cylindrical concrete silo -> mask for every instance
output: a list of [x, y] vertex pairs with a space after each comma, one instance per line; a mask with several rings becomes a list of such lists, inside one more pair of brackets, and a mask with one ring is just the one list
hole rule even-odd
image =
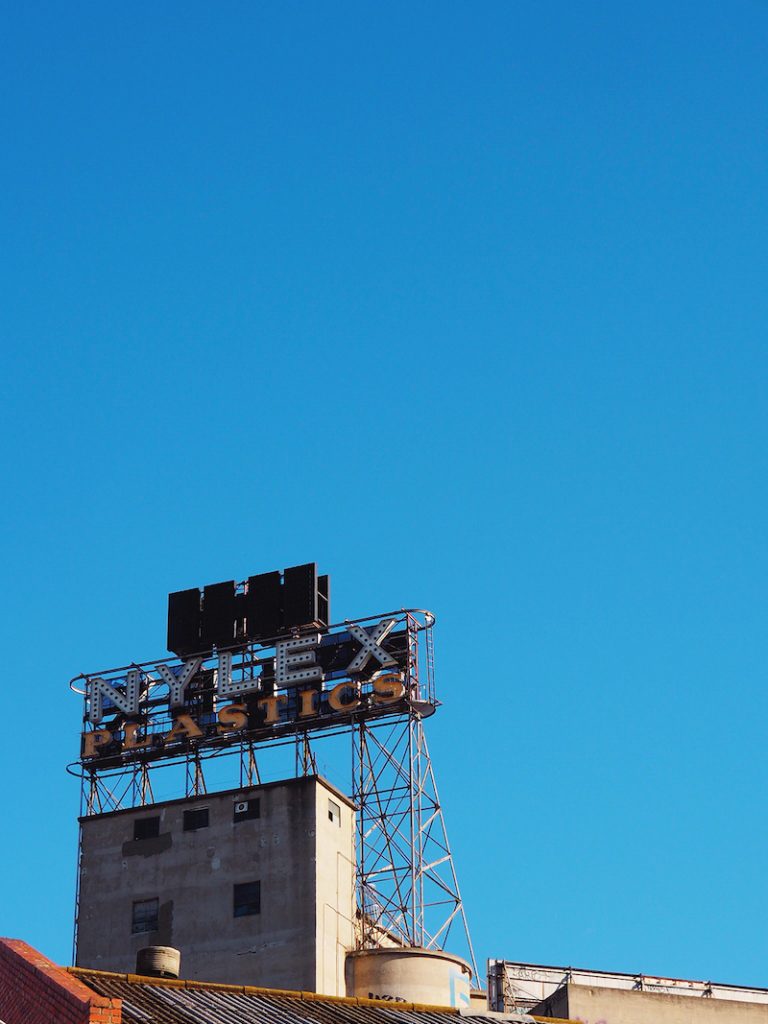
[[178, 978], [180, 973], [180, 951], [172, 947], [160, 946], [149, 946], [137, 951], [136, 964], [136, 973], [143, 976], [173, 978]]
[[396, 947], [354, 951], [347, 954], [346, 963], [347, 995], [352, 996], [462, 1008], [468, 1008], [470, 1004], [470, 986], [472, 973], [468, 964], [460, 958], [444, 951], [412, 947]]

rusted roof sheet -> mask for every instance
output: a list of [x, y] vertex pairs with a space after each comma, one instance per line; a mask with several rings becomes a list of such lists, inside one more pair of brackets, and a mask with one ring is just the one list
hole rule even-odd
[[[324, 997], [309, 993], [284, 993], [246, 987], [153, 979], [72, 968], [72, 972], [97, 994], [123, 999], [123, 1024], [457, 1024], [462, 1019], [456, 1009], [405, 1003], [389, 1004], [385, 1001]], [[478, 1015], [471, 1018], [473, 1024], [499, 1024], [498, 1017]]]
[[284, 993], [239, 986], [166, 981], [77, 969], [76, 973], [79, 979], [99, 994], [122, 998], [123, 1002], [123, 1018], [126, 1023], [135, 1021], [150, 1024], [448, 1024], [446, 1018], [456, 1014], [453, 1010], [415, 1011], [411, 1008], [393, 1010], [385, 1003], [368, 1000], [343, 1000], [317, 997], [313, 994]]

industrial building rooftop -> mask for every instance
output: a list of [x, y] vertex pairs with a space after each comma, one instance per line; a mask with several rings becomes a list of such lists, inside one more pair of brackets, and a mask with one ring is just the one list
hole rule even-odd
[[499, 1020], [526, 1022], [545, 1019], [522, 1014], [503, 1014], [462, 1011], [448, 1007], [350, 997], [330, 997], [316, 994], [171, 979], [162, 979], [70, 968], [69, 972], [99, 995], [122, 1001], [123, 1024], [236, 1024], [446, 1024], [448, 1017], [464, 1016], [474, 1021], [498, 1024]]
[[280, 991], [239, 985], [150, 977], [57, 966], [22, 940], [0, 939], [0, 1013], [6, 1024], [128, 1024], [449, 1024], [452, 1018], [462, 1017], [479, 1024], [499, 1024], [503, 1021], [522, 1024], [554, 1019], [520, 1014], [499, 1014], [481, 1008], [464, 1010], [448, 1007], [354, 997], [331, 997], [309, 992]]

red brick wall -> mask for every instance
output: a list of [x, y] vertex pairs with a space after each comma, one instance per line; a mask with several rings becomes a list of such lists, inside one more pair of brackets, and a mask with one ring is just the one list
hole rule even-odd
[[121, 1000], [105, 998], [97, 995], [85, 985], [62, 968], [54, 964], [23, 941], [0, 937], [0, 1019], [7, 1024], [102, 1024], [122, 1024]]

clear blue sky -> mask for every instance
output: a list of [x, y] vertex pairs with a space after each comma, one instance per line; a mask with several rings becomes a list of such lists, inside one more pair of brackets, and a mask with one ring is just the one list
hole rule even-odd
[[79, 792], [63, 767], [77, 755], [80, 707], [66, 686], [76, 672], [163, 655], [167, 591], [314, 559], [333, 576], [336, 619], [418, 604], [436, 611], [438, 688], [445, 707], [429, 722], [431, 746], [478, 955], [766, 985], [766, 493], [766, 132], [768, 5], [753, 0], [677, 2], [281, 3], [31, 3], [6, 5], [0, 55], [2, 422], [2, 614], [5, 654], [0, 932], [26, 939], [57, 960], [69, 962]]

